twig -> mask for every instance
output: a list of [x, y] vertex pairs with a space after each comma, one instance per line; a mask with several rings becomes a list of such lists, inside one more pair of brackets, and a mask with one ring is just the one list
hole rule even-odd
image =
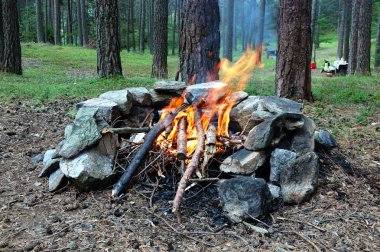
[[153, 198], [155, 193], [159, 186], [159, 178], [157, 178], [156, 181], [156, 186], [154, 187], [152, 192], [151, 195], [149, 202], [150, 204], [150, 208], [153, 208]]
[[302, 221], [290, 219], [281, 217], [277, 217], [277, 220], [288, 221], [304, 224], [306, 224], [315, 228], [322, 232], [326, 232], [327, 230], [324, 229], [312, 224], [313, 223], [308, 222], [304, 222]]
[[124, 127], [122, 128], [105, 128], [102, 132], [102, 134], [112, 133], [115, 134], [121, 134], [138, 133], [143, 133], [151, 131], [149, 127], [135, 128], [128, 127]]

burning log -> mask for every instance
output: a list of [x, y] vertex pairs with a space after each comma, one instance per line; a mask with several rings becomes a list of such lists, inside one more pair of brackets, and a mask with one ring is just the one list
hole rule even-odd
[[217, 142], [216, 131], [217, 131], [216, 126], [212, 123], [210, 123], [208, 129], [206, 133], [206, 145], [205, 154], [201, 168], [202, 176], [205, 177], [206, 175], [206, 167], [210, 160], [212, 159], [216, 152], [216, 140]]
[[187, 134], [186, 136], [187, 130], [187, 126], [186, 117], [182, 117], [179, 122], [178, 132], [177, 139], [177, 159], [180, 160], [184, 160], [187, 158], [187, 154], [186, 150], [187, 146]]
[[173, 121], [178, 114], [180, 112], [186, 109], [190, 105], [185, 103], [178, 108], [162, 120], [157, 123], [147, 134], [144, 142], [134, 157], [126, 170], [126, 171], [115, 185], [112, 191], [112, 196], [117, 196], [121, 193], [125, 186], [129, 183], [140, 164], [141, 164], [149, 151], [155, 140]]
[[189, 164], [186, 170], [179, 183], [177, 191], [175, 197], [173, 201], [173, 207], [172, 211], [177, 215], [178, 222], [181, 222], [181, 218], [179, 209], [181, 204], [186, 186], [189, 181], [191, 176], [198, 166], [200, 162], [200, 159], [203, 153], [204, 149], [205, 140], [205, 136], [201, 119], [201, 113], [199, 108], [195, 108], [195, 119], [196, 127], [198, 135], [197, 147]]

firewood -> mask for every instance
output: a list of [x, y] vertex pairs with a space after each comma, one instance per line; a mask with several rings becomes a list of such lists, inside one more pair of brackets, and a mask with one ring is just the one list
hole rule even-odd
[[136, 133], [140, 133], [149, 132], [150, 130], [150, 128], [149, 127], [135, 128], [128, 127], [125, 127], [121, 128], [107, 128], [103, 129], [102, 134], [106, 134], [110, 133], [117, 134], [125, 134]]
[[126, 170], [118, 182], [114, 185], [114, 189], [112, 191], [112, 196], [117, 196], [121, 193], [125, 186], [129, 183], [137, 169], [144, 160], [151, 147], [158, 136], [172, 123], [174, 119], [178, 114], [180, 112], [186, 109], [190, 105], [185, 103], [178, 108], [156, 124], [147, 134], [144, 142], [134, 157]]
[[177, 159], [180, 160], [185, 160], [187, 157], [187, 151], [186, 153], [187, 145], [187, 135], [186, 137], [187, 130], [187, 126], [186, 117], [182, 117], [179, 122], [178, 132], [177, 139]]
[[195, 119], [196, 127], [198, 135], [197, 147], [189, 164], [188, 165], [186, 170], [179, 183], [177, 191], [175, 197], [173, 201], [173, 207], [172, 211], [177, 215], [178, 222], [181, 222], [180, 207], [183, 197], [186, 186], [193, 173], [197, 168], [199, 166], [200, 160], [204, 150], [205, 140], [205, 136], [201, 119], [200, 109], [196, 107], [195, 112]]
[[208, 129], [206, 133], [206, 146], [205, 153], [202, 165], [201, 166], [201, 172], [203, 177], [207, 176], [206, 175], [206, 168], [209, 162], [214, 156], [216, 152], [216, 127], [214, 124], [210, 123]]

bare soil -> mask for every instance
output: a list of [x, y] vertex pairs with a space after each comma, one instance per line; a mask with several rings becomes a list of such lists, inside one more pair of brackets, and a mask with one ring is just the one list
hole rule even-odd
[[[169, 176], [165, 179], [146, 178], [128, 190], [125, 196], [115, 201], [110, 198], [111, 188], [92, 192], [83, 193], [70, 186], [56, 193], [48, 193], [47, 178], [37, 178], [42, 164], [32, 164], [31, 158], [55, 146], [62, 139], [64, 128], [73, 119], [67, 114], [77, 101], [63, 101], [37, 106], [32, 106], [20, 102], [0, 107], [0, 251], [203, 251], [380, 251], [380, 147], [374, 138], [372, 129], [355, 125], [356, 129], [362, 137], [338, 139], [342, 146], [330, 153], [324, 152], [320, 153], [320, 186], [314, 197], [307, 203], [295, 206], [283, 206], [263, 223], [251, 222], [258, 227], [264, 228], [270, 232], [265, 234], [255, 231], [245, 224], [232, 224], [223, 216], [219, 203], [215, 184], [200, 184], [188, 190], [182, 210], [183, 224], [177, 224], [175, 216], [171, 212], [171, 201], [175, 192], [176, 179]], [[344, 117], [357, 108], [352, 108], [319, 119], [319, 125], [328, 129], [336, 116]], [[312, 107], [309, 113], [313, 118]]]

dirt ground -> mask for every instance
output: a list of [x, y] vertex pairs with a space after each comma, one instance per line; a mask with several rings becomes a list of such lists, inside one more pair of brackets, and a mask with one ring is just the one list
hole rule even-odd
[[[48, 193], [47, 178], [37, 178], [42, 164], [35, 165], [31, 162], [31, 158], [55, 146], [62, 139], [64, 127], [73, 119], [67, 114], [77, 101], [60, 101], [38, 106], [30, 106], [17, 101], [14, 105], [0, 106], [0, 251], [201, 251], [380, 251], [380, 147], [371, 134], [371, 130], [356, 129], [364, 133], [361, 138], [349, 139], [338, 139], [342, 146], [331, 153], [320, 153], [320, 187], [310, 202], [296, 206], [283, 206], [263, 223], [252, 222], [257, 227], [265, 228], [269, 233], [263, 234], [244, 224], [233, 225], [222, 215], [215, 184], [204, 184], [195, 186], [188, 192], [183, 208], [183, 224], [179, 225], [171, 212], [170, 200], [173, 198], [175, 185], [170, 178], [160, 180], [158, 188], [155, 181], [146, 180], [130, 189], [123, 198], [115, 201], [110, 198], [110, 188], [99, 191], [83, 193], [70, 186], [56, 193]], [[320, 118], [319, 126], [329, 125], [331, 118]], [[345, 116], [339, 112], [337, 116]]]

